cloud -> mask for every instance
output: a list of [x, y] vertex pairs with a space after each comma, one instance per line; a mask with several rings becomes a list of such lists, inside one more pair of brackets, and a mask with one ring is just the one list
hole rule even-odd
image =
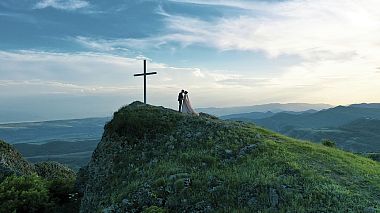
[[50, 7], [57, 9], [66, 10], [75, 10], [87, 7], [91, 4], [87, 1], [83, 0], [41, 0], [33, 7], [36, 9], [42, 9]]
[[[166, 21], [167, 35], [160, 36], [160, 42], [164, 44], [181, 44], [186, 47], [193, 45], [210, 47], [220, 51], [240, 51], [260, 53], [264, 54], [271, 60], [283, 56], [295, 56], [299, 58], [298, 64], [280, 68], [282, 72], [276, 76], [267, 76], [261, 89], [269, 91], [267, 87], [280, 88], [282, 98], [289, 96], [294, 100], [313, 101], [318, 100], [329, 103], [347, 103], [365, 99], [376, 102], [380, 97], [374, 92], [380, 89], [376, 69], [380, 56], [380, 14], [375, 8], [380, 8], [380, 2], [375, 0], [363, 1], [351, 1], [339, 0], [335, 1], [323, 0], [316, 1], [306, 0], [274, 1], [216, 1], [178, 0], [177, 2], [202, 4], [233, 7], [247, 10], [238, 15], [215, 17], [209, 20], [194, 16], [166, 15]], [[243, 85], [260, 84], [252, 70], [253, 78], [230, 79], [224, 82]], [[350, 92], [350, 97], [344, 94]], [[148, 37], [146, 44], [151, 41]]]
[[[209, 106], [249, 105], [255, 103], [282, 102], [305, 102], [316, 103], [321, 102], [339, 104], [358, 102], [376, 102], [379, 97], [377, 93], [380, 89], [378, 82], [378, 75], [372, 64], [365, 59], [361, 59], [338, 64], [335, 60], [325, 61], [307, 61], [288, 67], [284, 67], [283, 73], [273, 76], [269, 74], [259, 77], [252, 73], [244, 75], [240, 74], [230, 74], [225, 70], [212, 70], [193, 67], [175, 67], [153, 61], [148, 61], [148, 71], [158, 71], [158, 75], [148, 77], [148, 96], [153, 104], [176, 107], [175, 97], [179, 89], [187, 89], [196, 107]], [[142, 61], [137, 58], [124, 57], [110, 54], [85, 52], [81, 53], [59, 53], [28, 51], [16, 51], [10, 52], [0, 51], [0, 97], [9, 97], [9, 95], [21, 97], [51, 94], [56, 95], [65, 94], [71, 96], [84, 95], [98, 97], [103, 96], [139, 98], [142, 93], [142, 78], [136, 78], [132, 75], [142, 71]]]
[[190, 4], [207, 5], [218, 6], [229, 7], [238, 8], [246, 10], [258, 10], [262, 7], [271, 3], [273, 3], [273, 1], [257, 1], [237, 0], [170, 0], [171, 2], [184, 3]]
[[[251, 14], [246, 14], [236, 17], [222, 17], [211, 21], [192, 17], [180, 17], [174, 16], [166, 19], [168, 29], [172, 32], [170, 36], [166, 36], [168, 42], [176, 41], [187, 44], [196, 43], [213, 47], [223, 51], [231, 50], [258, 51], [264, 52], [270, 57], [276, 57], [282, 55], [296, 55], [306, 59], [349, 59], [355, 56], [372, 55], [380, 45], [377, 39], [380, 35], [380, 14], [372, 8], [378, 8], [380, 5], [379, 1], [354, 2], [341, 0], [333, 1], [323, 0], [319, 1], [284, 1], [267, 4], [266, 8], [260, 3], [260, 10], [265, 12], [259, 16], [253, 10]], [[245, 3], [254, 7], [254, 3]]]
[[[141, 79], [133, 77], [134, 74], [142, 71], [142, 62], [140, 57], [132, 58], [102, 53], [93, 53], [89, 52], [79, 53], [61, 53], [26, 51], [14, 51], [12, 52], [0, 51], [0, 62], [2, 65], [0, 69], [0, 86], [19, 86], [21, 85], [34, 87], [43, 85], [57, 89], [64, 90], [68, 92], [75, 92], [80, 91], [92, 93], [123, 92], [126, 90], [135, 90], [141, 87]], [[180, 87], [184, 85], [189, 88], [194, 87], [199, 87], [210, 88], [220, 80], [225, 80], [234, 76], [221, 74], [216, 71], [208, 71], [195, 68], [185, 68], [169, 66], [165, 64], [154, 62], [149, 62], [148, 67], [150, 71], [157, 71], [159, 74], [158, 78], [154, 76], [149, 79], [152, 88], [161, 89]], [[181, 79], [186, 79], [186, 82], [181, 82]]]
[[[17, 96], [33, 96], [47, 94], [63, 94], [75, 96], [79, 95], [112, 96], [124, 96], [135, 97], [142, 93], [142, 79], [133, 77], [133, 74], [141, 72], [142, 68], [142, 60], [135, 58], [131, 58], [102, 53], [93, 53], [89, 52], [79, 53], [61, 53], [26, 51], [16, 51], [10, 52], [0, 51], [0, 89], [0, 97]], [[270, 88], [265, 91], [258, 90], [263, 84], [256, 84], [242, 83], [250, 79], [257, 82], [253, 77], [226, 73], [220, 70], [210, 70], [191, 67], [175, 67], [151, 61], [148, 64], [148, 71], [157, 71], [159, 75], [149, 76], [148, 81], [149, 95], [153, 103], [163, 105], [176, 107], [175, 97], [180, 89], [186, 89], [190, 91], [195, 106], [204, 106], [222, 103], [226, 105], [240, 102], [248, 104], [253, 98], [258, 98], [264, 94], [267, 98], [271, 92], [276, 92]]]
[[187, 47], [194, 44], [210, 47], [222, 51], [236, 50], [243, 51], [262, 52], [270, 58], [274, 58], [284, 55], [294, 55], [306, 60], [332, 60], [341, 61], [364, 57], [372, 57], [379, 54], [380, 20], [380, 14], [374, 8], [380, 7], [380, 2], [376, 0], [369, 0], [364, 2], [340, 0], [334, 1], [322, 0], [316, 1], [306, 0], [276, 1], [219, 1], [173, 0], [177, 2], [205, 4], [210, 4], [220, 6], [229, 6], [244, 9], [249, 11], [237, 15], [217, 17], [210, 19], [203, 19], [203, 17], [195, 17], [168, 14], [161, 6], [155, 11], [163, 16], [165, 26], [164, 33], [140, 39], [94, 39], [83, 37], [73, 38], [85, 46], [96, 49], [110, 50], [119, 48], [136, 49], [142, 50], [152, 48], [160, 48], [164, 46]]
[[136, 92], [139, 88], [136, 86], [119, 86], [121, 87], [113, 86], [84, 85], [77, 85], [75, 84], [56, 81], [49, 81], [37, 79], [33, 79], [29, 80], [0, 80], [0, 88], [3, 88], [2, 94], [8, 91], [15, 91], [11, 93], [16, 96], [21, 95], [38, 95], [61, 94], [79, 95], [107, 94], [127, 92]]

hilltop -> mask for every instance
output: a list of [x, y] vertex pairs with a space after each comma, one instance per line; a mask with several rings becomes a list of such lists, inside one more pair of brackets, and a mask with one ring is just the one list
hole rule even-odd
[[88, 166], [82, 169], [78, 179], [81, 186], [85, 190], [81, 205], [81, 212], [194, 212], [313, 212], [376, 212], [380, 205], [380, 164], [370, 159], [337, 149], [290, 138], [269, 131], [251, 124], [220, 120], [214, 117], [203, 114], [196, 116], [181, 114], [173, 110], [136, 102], [115, 112], [112, 120], [106, 125], [102, 140], [96, 149]]

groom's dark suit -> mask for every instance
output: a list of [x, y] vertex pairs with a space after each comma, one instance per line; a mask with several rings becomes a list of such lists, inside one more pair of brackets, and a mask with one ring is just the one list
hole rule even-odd
[[184, 98], [182, 91], [181, 94], [180, 92], [178, 96], [179, 106], [179, 112], [183, 111], [182, 110], [182, 106]]

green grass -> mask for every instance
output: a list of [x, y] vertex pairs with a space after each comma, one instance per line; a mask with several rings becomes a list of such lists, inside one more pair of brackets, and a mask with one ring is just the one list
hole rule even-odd
[[[88, 193], [97, 193], [98, 197], [91, 203], [82, 202], [82, 207], [91, 206], [87, 211], [100, 210], [113, 204], [124, 210], [136, 210], [150, 212], [210, 211], [215, 212], [362, 212], [369, 208], [380, 209], [380, 164], [368, 158], [349, 153], [335, 148], [289, 138], [250, 124], [222, 121], [204, 116], [197, 117], [178, 113], [167, 109], [135, 103], [116, 112], [114, 118], [106, 127], [107, 140], [103, 140], [94, 154], [90, 169], [102, 166], [107, 168], [89, 178]], [[251, 144], [257, 145], [243, 153]], [[98, 160], [98, 156], [107, 161], [113, 164]], [[130, 204], [121, 204], [126, 198]], [[187, 179], [192, 182], [186, 185]], [[102, 176], [108, 176], [103, 181]]]

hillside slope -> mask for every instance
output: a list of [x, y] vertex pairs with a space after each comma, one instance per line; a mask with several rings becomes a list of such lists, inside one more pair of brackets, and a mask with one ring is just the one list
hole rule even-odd
[[35, 170], [34, 166], [30, 164], [25, 160], [23, 158], [21, 154], [17, 151], [10, 145], [0, 140], [0, 182], [6, 177], [12, 175], [12, 174], [21, 175], [28, 175], [32, 174]]
[[279, 135], [253, 125], [234, 122], [222, 121], [204, 114], [199, 117], [181, 114], [161, 107], [147, 106], [137, 102], [125, 107], [114, 114], [112, 121], [106, 125], [102, 140], [95, 151], [87, 168], [82, 170], [79, 178], [81, 186], [86, 186], [80, 212], [137, 212], [141, 211], [152, 212], [168, 211], [173, 212], [295, 212], [376, 212], [380, 207], [380, 164], [372, 160], [333, 148], [296, 140]]
[[24, 159], [22, 155], [11, 145], [5, 142], [0, 140], [0, 182], [6, 177], [13, 175], [22, 176], [28, 176], [34, 174], [36, 174], [44, 178], [49, 179], [61, 178], [72, 179], [76, 176], [75, 172], [70, 169], [64, 165], [56, 162], [42, 162], [33, 164]]

